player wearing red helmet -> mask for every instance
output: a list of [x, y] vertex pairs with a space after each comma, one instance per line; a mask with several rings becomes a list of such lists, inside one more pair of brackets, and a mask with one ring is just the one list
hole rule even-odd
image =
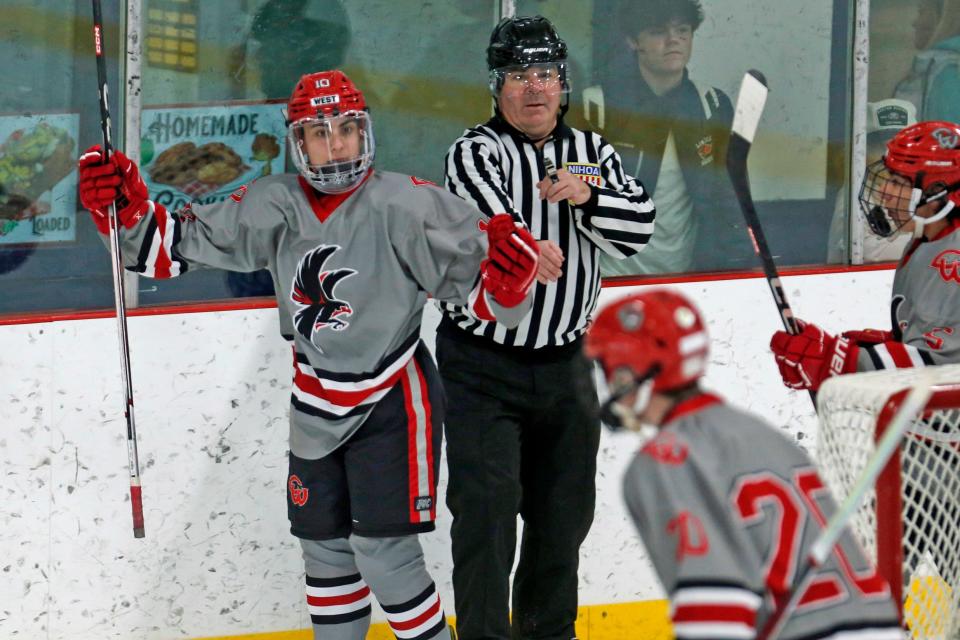
[[[629, 511], [671, 603], [673, 630], [677, 640], [700, 638], [755, 638], [790, 592], [812, 544], [835, 505], [807, 455], [781, 432], [754, 416], [725, 404], [720, 398], [700, 389], [709, 349], [706, 327], [698, 311], [682, 294], [654, 289], [620, 299], [600, 310], [586, 337], [585, 353], [599, 364], [611, 394], [604, 404], [606, 419], [635, 430], [644, 424], [656, 427], [656, 433], [634, 457], [624, 479], [624, 494]], [[841, 538], [832, 557], [817, 570], [806, 596], [789, 618], [780, 636], [783, 640], [861, 638], [891, 640], [903, 638], [888, 585], [869, 563], [848, 530]]]
[[372, 121], [363, 95], [343, 72], [336, 70], [304, 76], [298, 83], [288, 103], [287, 111], [288, 127], [288, 142], [294, 162], [301, 174], [317, 189], [325, 193], [341, 193], [352, 188], [363, 179], [373, 164], [375, 149]]
[[859, 198], [863, 213], [872, 231], [882, 237], [888, 237], [898, 232], [912, 232], [915, 239], [927, 234], [932, 238], [949, 223], [945, 219], [960, 201], [960, 128], [949, 122], [931, 121], [919, 123], [903, 130], [888, 142], [886, 156], [868, 167], [861, 189]]
[[420, 336], [422, 309], [429, 297], [468, 308], [475, 317], [516, 327], [530, 307], [529, 292], [536, 273], [538, 250], [532, 235], [508, 215], [485, 216], [473, 205], [428, 182], [407, 175], [373, 170], [374, 144], [372, 123], [362, 94], [341, 71], [326, 71], [302, 76], [287, 105], [290, 152], [300, 174], [270, 175], [242, 188], [221, 202], [190, 205], [175, 212], [152, 200], [135, 164], [117, 150], [105, 165], [97, 147], [80, 158], [80, 197], [103, 234], [109, 230], [106, 210], [116, 203], [126, 268], [154, 278], [171, 278], [203, 266], [242, 272], [268, 269], [276, 292], [281, 334], [289, 342], [293, 357], [287, 509], [292, 534], [299, 538], [305, 564], [306, 602], [316, 637], [326, 640], [364, 640], [376, 597], [396, 635], [408, 640], [441, 640], [450, 637], [438, 592], [426, 567], [417, 534], [434, 529], [445, 400], [436, 367]]
[[888, 142], [884, 158], [868, 166], [860, 191], [861, 212], [874, 234], [885, 237], [908, 232], [914, 237], [901, 258], [894, 275], [890, 330], [851, 330], [835, 336], [810, 323], [801, 323], [801, 332], [794, 336], [780, 330], [773, 335], [770, 344], [785, 385], [792, 388], [817, 390], [825, 378], [851, 372], [960, 362], [960, 231], [960, 126], [949, 122], [927, 121], [904, 128]]
[[708, 353], [708, 337], [700, 316], [682, 296], [667, 290], [656, 290], [639, 296], [629, 297], [607, 308], [597, 316], [588, 334], [586, 349], [587, 355], [601, 364], [610, 395], [602, 408], [604, 423], [615, 428], [623, 426], [637, 430], [641, 421], [657, 425], [659, 416], [676, 400], [686, 395], [699, 393], [696, 383], [703, 374]]

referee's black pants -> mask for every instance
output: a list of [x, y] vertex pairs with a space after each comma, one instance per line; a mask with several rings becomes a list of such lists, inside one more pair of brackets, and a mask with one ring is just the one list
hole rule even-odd
[[[537, 358], [528, 350], [507, 351], [450, 334], [450, 330], [437, 335], [437, 357], [448, 401], [445, 428], [448, 471], [447, 503], [454, 517], [452, 528], [453, 580], [459, 640], [526, 639], [568, 640], [576, 635], [578, 550], [592, 524], [595, 501], [595, 477], [600, 428], [590, 366], [581, 353], [579, 342]], [[509, 614], [509, 576], [514, 561], [518, 512], [524, 521], [519, 561], [514, 578], [512, 605], [512, 635]]]

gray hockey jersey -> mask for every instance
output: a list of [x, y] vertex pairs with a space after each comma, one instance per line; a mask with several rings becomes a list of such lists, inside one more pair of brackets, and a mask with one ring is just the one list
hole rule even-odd
[[918, 239], [908, 245], [897, 267], [893, 283], [891, 304], [892, 340], [874, 345], [861, 344], [857, 357], [857, 371], [865, 371], [893, 368], [903, 368], [960, 362], [960, 220], [955, 220], [933, 240]]
[[473, 206], [431, 183], [404, 175], [372, 171], [357, 189], [341, 195], [318, 194], [302, 177], [288, 174], [266, 177], [240, 189], [223, 202], [189, 207], [173, 212], [154, 202], [136, 226], [122, 233], [125, 266], [131, 270], [155, 278], [175, 277], [195, 268], [208, 267], [247, 272], [267, 268], [273, 277], [282, 335], [292, 344], [293, 372], [290, 451], [301, 458], [316, 459], [332, 451], [360, 426], [377, 402], [397, 383], [418, 346], [422, 309], [429, 295], [517, 324], [530, 303], [505, 311], [485, 296], [477, 274], [487, 251], [487, 239], [478, 222], [486, 218]]
[[[747, 640], [756, 638], [778, 606], [783, 606], [816, 537], [834, 510], [833, 501], [810, 459], [792, 442], [761, 420], [723, 404], [716, 396], [704, 394], [685, 401], [674, 408], [656, 437], [644, 445], [630, 465], [624, 480], [625, 500], [652, 562], [671, 601], [671, 616], [676, 639]], [[833, 554], [820, 569], [781, 634], [782, 640], [848, 639], [900, 640], [902, 636], [888, 583], [872, 567], [848, 530], [841, 538]]]

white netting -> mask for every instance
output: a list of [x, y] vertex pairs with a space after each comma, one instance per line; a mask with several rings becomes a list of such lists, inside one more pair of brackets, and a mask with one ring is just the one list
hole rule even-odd
[[[824, 478], [839, 502], [844, 499], [874, 451], [879, 436], [878, 426], [891, 418], [897, 405], [885, 408], [893, 395], [914, 385], [923, 376], [931, 376], [936, 387], [927, 409], [909, 428], [899, 447], [899, 467], [889, 467], [866, 497], [850, 524], [866, 550], [904, 600], [904, 615], [915, 638], [960, 638], [957, 610], [960, 597], [960, 365], [945, 366], [875, 372], [834, 377], [824, 384], [818, 395], [819, 431], [817, 457]], [[902, 565], [897, 572], [896, 553], [902, 549]]]

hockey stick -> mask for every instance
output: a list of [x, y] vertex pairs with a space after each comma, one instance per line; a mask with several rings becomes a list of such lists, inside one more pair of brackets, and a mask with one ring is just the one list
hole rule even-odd
[[921, 379], [909, 392], [890, 422], [873, 455], [869, 460], [847, 496], [827, 523], [820, 535], [812, 543], [806, 563], [795, 582], [785, 605], [777, 610], [770, 618], [760, 636], [760, 640], [776, 640], [788, 618], [799, 602], [815, 572], [832, 552], [835, 544], [844, 531], [850, 518], [858, 508], [867, 491], [875, 485], [877, 478], [897, 448], [904, 433], [926, 406], [932, 394], [933, 380], [928, 376]]
[[[140, 477], [134, 414], [134, 409], [124, 286], [124, 272], [118, 232], [118, 220], [115, 203], [109, 206], [109, 230], [114, 294], [117, 319], [122, 372], [125, 396], [124, 409], [127, 431], [128, 463], [130, 479], [130, 491], [134, 536], [139, 539], [145, 537]], [[92, 0], [94, 41], [97, 67], [102, 136], [102, 151], [104, 163], [108, 162], [111, 149], [111, 123], [108, 105], [108, 89], [106, 79], [106, 65], [104, 56], [101, 0]]]
[[[726, 160], [727, 169], [743, 214], [755, 252], [760, 257], [764, 273], [785, 330], [792, 335], [799, 333], [799, 327], [784, 293], [777, 268], [774, 262], [756, 211], [750, 189], [747, 165], [747, 160], [768, 94], [768, 88], [764, 77], [759, 71], [749, 70], [743, 78], [738, 96]], [[816, 410], [815, 391], [809, 390], [810, 396]]]

